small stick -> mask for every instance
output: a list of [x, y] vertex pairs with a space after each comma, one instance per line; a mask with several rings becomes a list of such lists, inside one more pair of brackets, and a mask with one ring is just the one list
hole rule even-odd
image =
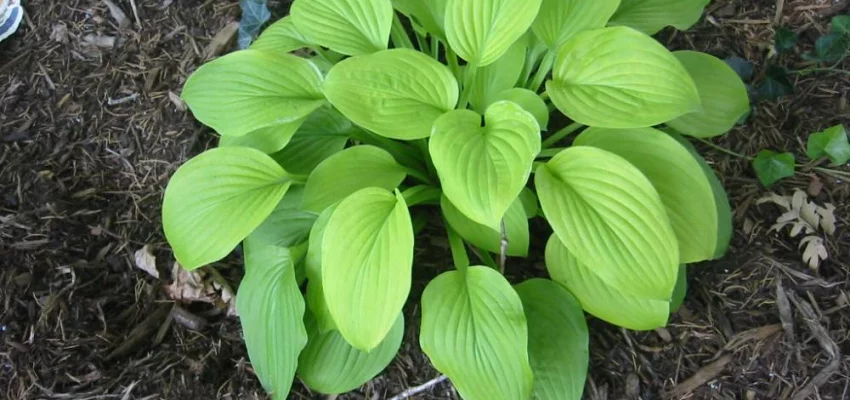
[[439, 376], [419, 386], [408, 389], [401, 393], [391, 398], [390, 400], [401, 400], [406, 399], [410, 397], [425, 391], [438, 384], [448, 379], [448, 377], [444, 375]]
[[131, 7], [133, 12], [136, 23], [138, 28], [142, 28], [142, 26], [139, 17], [135, 0], [130, 0]]

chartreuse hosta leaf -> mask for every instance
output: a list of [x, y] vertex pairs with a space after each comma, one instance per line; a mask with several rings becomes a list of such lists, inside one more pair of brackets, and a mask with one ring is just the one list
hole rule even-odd
[[296, 0], [291, 7], [291, 17], [297, 29], [312, 41], [337, 52], [348, 55], [358, 55], [376, 52], [387, 48], [393, 17], [393, 8], [390, 0]]
[[251, 147], [259, 150], [267, 154], [272, 154], [284, 148], [290, 141], [293, 136], [306, 119], [305, 117], [292, 122], [263, 128], [253, 131], [241, 136], [220, 136], [219, 147]]
[[578, 146], [589, 146], [605, 150], [623, 158], [642, 172], [649, 180], [658, 193], [665, 207], [679, 246], [679, 263], [699, 262], [713, 258], [717, 243], [718, 218], [711, 186], [699, 163], [686, 148], [664, 132], [651, 128], [640, 128], [621, 130], [590, 127], [578, 136], [573, 145]]
[[496, 101], [496, 95], [515, 86], [522, 72], [526, 57], [526, 52], [528, 40], [521, 38], [514, 43], [500, 58], [493, 63], [477, 70], [471, 87], [469, 100], [474, 109], [483, 113], [489, 105]]
[[353, 347], [342, 337], [338, 331], [321, 331], [313, 317], [308, 311], [305, 321], [309, 339], [299, 359], [298, 376], [304, 383], [312, 389], [325, 394], [340, 394], [356, 389], [373, 378], [386, 368], [395, 356], [401, 344], [404, 332], [404, 317], [399, 313], [392, 328], [378, 347], [370, 352], [364, 352]]
[[347, 142], [349, 133], [354, 128], [350, 121], [330, 106], [322, 107], [310, 114], [304, 122], [298, 129], [283, 149], [271, 156], [282, 165], [289, 173], [307, 175], [311, 173], [316, 166], [332, 155], [342, 150]]
[[530, 363], [534, 375], [533, 398], [541, 400], [570, 400], [581, 399], [588, 369], [589, 358], [588, 329], [580, 303], [562, 286], [549, 280], [541, 279], [532, 279], [515, 286], [516, 291], [521, 299], [528, 326], [529, 340], [528, 344]]
[[303, 186], [292, 186], [272, 212], [250, 235], [258, 242], [283, 247], [291, 247], [307, 242], [312, 227], [317, 218], [316, 214], [299, 209], [303, 194]]
[[620, 7], [611, 19], [611, 25], [625, 25], [639, 30], [651, 36], [667, 26], [672, 26], [681, 30], [687, 30], [698, 21], [702, 14], [704, 8], [711, 0], [621, 0]]
[[553, 80], [547, 81], [547, 90], [558, 109], [575, 121], [586, 125], [610, 128], [631, 128], [652, 126], [700, 109], [700, 99], [695, 84], [685, 69], [673, 54], [652, 38], [628, 27], [612, 27], [578, 33], [562, 45], [557, 55], [553, 72]]
[[[440, 205], [447, 222], [460, 236], [471, 244], [483, 250], [497, 254], [501, 252], [501, 232], [470, 220], [452, 205], [446, 196], [442, 196]], [[521, 200], [517, 198], [508, 209], [504, 217], [506, 235], [509, 242], [505, 253], [509, 256], [527, 257], [529, 242], [529, 233], [528, 220]]]
[[701, 100], [702, 110], [689, 113], [667, 122], [669, 126], [681, 133], [691, 136], [703, 138], [717, 136], [727, 132], [749, 111], [750, 107], [747, 89], [737, 74], [726, 62], [708, 54], [692, 51], [679, 51], [674, 53], [675, 57], [682, 63], [696, 84]]
[[293, 262], [289, 249], [256, 241], [251, 234], [244, 243], [246, 275], [239, 287], [236, 303], [243, 329], [244, 338], [252, 365], [264, 388], [276, 399], [285, 399], [288, 395], [297, 369], [299, 356], [308, 339], [303, 319], [305, 310], [304, 301], [295, 278]]
[[[554, 233], [548, 240], [545, 252], [546, 266], [552, 279], [566, 287], [578, 300], [584, 310], [598, 318], [615, 325], [634, 330], [649, 330], [665, 326], [669, 315], [669, 300], [649, 299], [624, 293], [608, 284], [600, 276], [595, 273], [598, 269], [590, 265], [580, 263]], [[678, 273], [678, 266], [674, 271]]]
[[285, 16], [265, 29], [257, 39], [249, 48], [251, 49], [276, 53], [280, 54], [287, 53], [300, 49], [310, 47], [310, 42], [295, 26], [291, 16]]
[[535, 35], [552, 51], [557, 51], [558, 47], [577, 33], [585, 30], [603, 28], [620, 5], [620, 0], [598, 0], [594, 1], [572, 0], [543, 0], [540, 7], [540, 11], [531, 27]]
[[223, 258], [269, 216], [291, 185], [290, 175], [268, 156], [257, 150], [244, 147], [226, 147], [209, 150], [193, 158], [180, 167], [172, 177], [164, 194], [162, 215], [164, 232], [178, 262], [185, 268], [190, 270]]
[[670, 308], [671, 313], [678, 311], [685, 299], [687, 292], [688, 285], [687, 282], [687, 265], [684, 264], [680, 266], [675, 287], [673, 293], [671, 297]]
[[322, 239], [321, 270], [324, 295], [328, 308], [341, 334], [353, 347], [365, 351], [370, 351], [379, 345], [391, 328], [407, 298], [410, 288], [414, 238], [410, 215], [403, 198], [399, 193], [393, 194], [387, 190], [373, 187], [360, 190], [341, 201], [331, 216]]
[[493, 101], [510, 101], [519, 105], [534, 116], [537, 121], [539, 126], [542, 131], [546, 131], [548, 125], [550, 112], [544, 100], [534, 92], [530, 90], [522, 88], [512, 88], [501, 92], [496, 95]]
[[422, 53], [408, 49], [391, 49], [368, 55], [349, 58], [335, 65], [328, 74], [323, 87], [328, 100], [343, 114], [355, 123], [380, 135], [396, 139], [408, 140], [424, 138], [430, 136], [432, 124], [439, 116], [455, 107], [459, 97], [457, 81], [448, 67]]
[[581, 263], [590, 266], [601, 279], [619, 291], [644, 298], [668, 301], [675, 282], [679, 260], [678, 244], [662, 201], [657, 191], [639, 169], [618, 155], [601, 149], [585, 146], [576, 146], [564, 150], [536, 170], [535, 181], [543, 211], [558, 237], [566, 244]]
[[475, 67], [483, 67], [496, 61], [508, 50], [510, 46], [526, 33], [537, 15], [542, 0], [452, 0], [446, 7], [445, 27], [448, 43], [460, 56]]
[[393, 4], [396, 9], [409, 17], [415, 22], [422, 26], [426, 31], [439, 38], [445, 41], [445, 20], [446, 8], [449, 0], [393, 0]]
[[666, 132], [688, 150], [694, 158], [699, 163], [704, 174], [711, 185], [718, 222], [717, 235], [717, 242], [713, 259], [717, 259], [723, 257], [726, 253], [730, 245], [732, 234], [732, 217], [730, 204], [725, 190], [717, 175], [711, 167], [687, 139], [673, 132]]
[[324, 297], [324, 288], [322, 282], [322, 275], [321, 271], [322, 263], [322, 250], [324, 234], [329, 220], [336, 208], [336, 205], [329, 207], [322, 212], [315, 222], [310, 232], [309, 241], [309, 245], [305, 262], [308, 285], [306, 296], [306, 300], [318, 324], [319, 328], [323, 331], [336, 330], [336, 324], [331, 315]]
[[344, 150], [328, 158], [316, 167], [308, 178], [302, 203], [303, 209], [315, 212], [320, 212], [330, 205], [338, 202], [354, 192], [367, 187], [377, 187], [390, 190], [396, 188], [404, 179], [406, 175], [405, 169], [399, 165], [389, 153], [378, 147], [367, 145], [358, 145]]
[[485, 126], [481, 127], [481, 116], [470, 110], [457, 110], [443, 115], [434, 123], [433, 134], [428, 147], [446, 197], [466, 216], [473, 221], [496, 230], [500, 230], [500, 221], [527, 182], [535, 156], [539, 153], [541, 144], [539, 127], [534, 117], [515, 103], [503, 101], [492, 104], [487, 110], [484, 117]]
[[420, 336], [420, 345], [437, 370], [448, 376], [460, 395], [466, 400], [506, 400], [529, 399], [531, 395], [533, 376], [529, 362], [528, 345], [528, 332], [521, 300], [507, 280], [495, 270], [480, 266], [474, 266], [467, 269], [443, 273], [428, 284], [422, 296], [422, 322]]
[[260, 129], [292, 123], [305, 117], [325, 102], [321, 89], [322, 76], [318, 68], [308, 60], [287, 54], [278, 54], [250, 49], [232, 53], [205, 64], [191, 75], [184, 86], [182, 95], [195, 117], [224, 136], [241, 136]]

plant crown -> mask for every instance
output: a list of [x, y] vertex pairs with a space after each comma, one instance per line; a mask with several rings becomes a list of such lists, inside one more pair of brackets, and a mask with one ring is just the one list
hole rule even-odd
[[[252, 366], [266, 389], [276, 398], [285, 398], [296, 375], [310, 388], [329, 395], [355, 389], [384, 370], [399, 349], [405, 327], [402, 312], [410, 291], [414, 267], [414, 236], [433, 220], [446, 231], [455, 266], [433, 279], [422, 293], [420, 347], [465, 399], [580, 399], [588, 366], [588, 335], [584, 312], [621, 327], [647, 331], [664, 325], [685, 294], [685, 265], [722, 257], [731, 238], [730, 204], [716, 175], [683, 136], [709, 138], [728, 132], [749, 109], [746, 87], [724, 61], [696, 51], [670, 51], [650, 36], [668, 25], [684, 29], [697, 22], [708, 0], [294, 0], [290, 15], [269, 26], [249, 48], [225, 55], [200, 67], [186, 82], [182, 95], [196, 118], [220, 134], [219, 146], [194, 157], [176, 171], [165, 190], [163, 228], [179, 264], [190, 270], [221, 260], [242, 243], [246, 274], [238, 290], [237, 305]], [[513, 285], [503, 274], [506, 257], [528, 257], [531, 240], [529, 222], [544, 219], [553, 232], [544, 245], [549, 279], [532, 279]]]

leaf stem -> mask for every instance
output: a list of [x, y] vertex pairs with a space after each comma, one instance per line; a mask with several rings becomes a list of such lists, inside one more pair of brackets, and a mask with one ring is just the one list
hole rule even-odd
[[458, 58], [455, 52], [448, 46], [446, 46], [446, 57], [450, 68], [458, 81], [462, 80], [461, 79], [460, 72], [460, 68]]
[[431, 45], [430, 47], [432, 58], [439, 61], [440, 45], [440, 40], [433, 36], [431, 36], [430, 39]]
[[422, 35], [414, 30], [415, 35], [420, 52], [427, 54], [431, 54], [431, 51], [428, 40]]
[[537, 156], [536, 158], [551, 158], [553, 157], [562, 151], [566, 149], [567, 148], [561, 147], [557, 148], [550, 148], [542, 150]]
[[707, 140], [700, 138], [695, 138], [695, 139], [708, 146], [714, 149], [729, 155], [742, 159], [747, 160], [753, 160], [753, 157], [746, 156], [742, 154], [733, 151], [717, 145]]
[[394, 13], [393, 18], [393, 22], [391, 32], [392, 41], [396, 48], [402, 48], [415, 49], [397, 13]]
[[463, 90], [458, 105], [458, 109], [463, 109], [467, 108], [471, 94], [472, 88], [473, 88], [478, 68], [477, 66], [472, 64], [468, 64], [465, 71], [463, 82]]
[[528, 86], [528, 90], [529, 89], [535, 92], [539, 90], [543, 83], [546, 78], [551, 71], [554, 65], [555, 57], [556, 56], [554, 52], [549, 51], [546, 54], [537, 70], [535, 75], [533, 79]]
[[431, 177], [438, 180], [438, 175], [432, 159], [430, 153], [427, 139], [421, 139], [414, 142], [419, 149], [425, 162], [426, 166]]
[[555, 144], [562, 139], [585, 126], [585, 125], [575, 122], [558, 131], [543, 141], [542, 146], [543, 149], [547, 149]]
[[500, 250], [499, 267], [500, 271], [504, 276], [506, 260], [507, 250], [509, 243], [506, 231], [506, 224], [504, 218], [500, 221]]
[[455, 267], [460, 271], [465, 274], [470, 262], [462, 239], [448, 224], [448, 222], [444, 220], [444, 224], [446, 228], [452, 256]]

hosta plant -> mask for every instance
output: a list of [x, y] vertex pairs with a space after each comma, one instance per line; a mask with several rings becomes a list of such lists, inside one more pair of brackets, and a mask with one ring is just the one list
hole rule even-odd
[[[276, 398], [286, 398], [295, 376], [315, 391], [332, 394], [354, 390], [384, 369], [398, 351], [406, 324], [401, 312], [410, 294], [416, 233], [429, 222], [445, 232], [455, 261], [428, 284], [421, 297], [420, 347], [465, 399], [579, 399], [589, 363], [585, 313], [628, 329], [647, 330], [663, 326], [684, 295], [684, 266], [721, 256], [729, 242], [730, 214], [726, 195], [712, 171], [685, 137], [714, 137], [731, 129], [749, 107], [745, 87], [730, 66], [710, 55], [692, 51], [671, 52], [650, 36], [667, 25], [685, 29], [697, 20], [707, 0], [294, 0], [290, 15], [268, 27], [253, 45], [202, 65], [187, 81], [182, 94], [196, 118], [220, 134], [220, 145], [191, 159], [174, 174], [164, 195], [163, 228], [179, 263], [189, 270], [220, 260], [242, 244], [246, 274], [238, 289], [237, 305], [251, 362], [264, 387]], [[531, 240], [543, 241], [548, 277], [513, 283], [502, 274], [506, 263], [515, 272], [514, 257], [528, 257]], [[543, 218], [551, 228], [548, 238], [530, 234], [529, 219]]]

